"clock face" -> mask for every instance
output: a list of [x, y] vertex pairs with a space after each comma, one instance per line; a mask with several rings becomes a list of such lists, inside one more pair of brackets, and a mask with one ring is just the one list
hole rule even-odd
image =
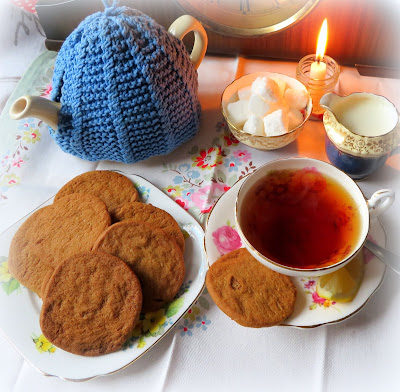
[[287, 27], [297, 21], [305, 15], [317, 4], [319, 0], [176, 0], [184, 10], [199, 20], [208, 27], [213, 30], [224, 35], [239, 36], [248, 36], [261, 35], [278, 31]]

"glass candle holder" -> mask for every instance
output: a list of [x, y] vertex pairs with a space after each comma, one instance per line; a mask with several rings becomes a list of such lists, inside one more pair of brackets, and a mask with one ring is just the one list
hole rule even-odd
[[340, 71], [338, 63], [330, 57], [325, 55], [323, 60], [326, 65], [326, 70], [325, 79], [318, 80], [310, 77], [311, 64], [317, 60], [315, 54], [311, 55], [307, 55], [301, 59], [297, 66], [296, 75], [297, 80], [298, 80], [305, 85], [312, 98], [313, 106], [313, 110], [310, 119], [318, 120], [322, 120], [323, 114], [325, 110], [319, 105], [320, 98], [325, 94], [333, 91], [338, 80]]

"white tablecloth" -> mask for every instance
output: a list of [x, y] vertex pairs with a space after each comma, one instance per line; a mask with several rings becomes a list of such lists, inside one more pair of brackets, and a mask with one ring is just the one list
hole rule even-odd
[[[400, 390], [400, 381], [398, 370], [400, 366], [400, 311], [400, 276], [388, 269], [382, 286], [359, 313], [342, 323], [311, 329], [298, 329], [283, 327], [256, 329], [243, 328], [232, 321], [217, 308], [207, 293], [203, 295], [208, 305], [200, 308], [200, 315], [208, 321], [205, 329], [194, 327], [192, 335], [185, 334], [177, 327], [143, 357], [127, 368], [113, 375], [77, 384], [43, 376], [23, 360], [4, 336], [0, 333], [0, 391], [7, 391], [141, 391], [212, 391], [217, 390], [248, 391], [367, 391]], [[213, 147], [216, 130], [223, 120], [219, 107], [221, 94], [225, 86], [237, 77], [249, 72], [265, 70], [295, 76], [296, 63], [225, 58], [206, 57], [199, 69], [199, 94], [203, 109], [199, 135], [169, 156], [153, 159], [134, 165], [115, 165], [142, 176], [182, 203], [188, 203], [189, 211], [203, 223], [209, 208], [223, 190], [204, 189], [209, 192], [203, 204], [187, 202], [177, 190], [179, 183], [176, 173], [163, 172], [163, 164], [181, 164], [190, 160], [196, 151]], [[59, 150], [48, 136], [42, 134], [42, 141], [25, 153], [18, 172], [20, 183], [3, 193], [7, 198], [0, 201], [0, 232], [53, 195], [60, 186], [77, 174], [97, 168], [97, 164], [82, 161]], [[22, 11], [8, 4], [0, 9], [0, 110], [26, 68], [44, 49], [44, 39], [33, 18], [22, 17]], [[225, 139], [225, 148], [230, 149], [232, 162], [238, 165], [243, 163], [232, 158], [234, 151], [244, 150], [251, 155], [254, 166], [282, 157], [305, 156], [327, 160], [324, 147], [324, 131], [322, 123], [309, 121], [297, 141], [279, 151], [261, 152]], [[400, 80], [360, 77], [354, 68], [343, 67], [336, 90], [341, 96], [356, 91], [367, 91], [384, 95], [400, 108]], [[367, 197], [380, 188], [392, 188], [400, 196], [400, 155], [394, 155], [385, 166], [359, 185]], [[387, 248], [400, 255], [400, 199], [380, 218], [387, 235]], [[11, 142], [6, 129], [0, 129], [0, 159], [10, 151]], [[223, 170], [227, 176], [235, 174], [226, 165]], [[26, 27], [17, 27], [22, 20]], [[187, 154], [196, 145], [192, 155]]]

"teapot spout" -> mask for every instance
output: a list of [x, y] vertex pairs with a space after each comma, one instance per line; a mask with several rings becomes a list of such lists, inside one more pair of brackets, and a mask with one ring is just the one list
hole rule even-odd
[[58, 126], [59, 112], [60, 112], [61, 104], [41, 97], [33, 96], [22, 96], [14, 102], [10, 109], [9, 114], [11, 119], [18, 120], [27, 117], [32, 117], [40, 119], [47, 123], [53, 130], [57, 130]]

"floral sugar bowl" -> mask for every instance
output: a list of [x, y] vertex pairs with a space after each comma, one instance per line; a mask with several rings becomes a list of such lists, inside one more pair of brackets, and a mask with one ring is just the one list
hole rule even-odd
[[363, 179], [385, 164], [387, 159], [398, 145], [400, 140], [400, 130], [399, 115], [394, 105], [384, 97], [369, 93], [355, 93], [342, 97], [330, 92], [322, 97], [320, 103], [326, 110], [323, 117], [323, 121], [326, 132], [326, 152], [330, 162], [356, 180]]

